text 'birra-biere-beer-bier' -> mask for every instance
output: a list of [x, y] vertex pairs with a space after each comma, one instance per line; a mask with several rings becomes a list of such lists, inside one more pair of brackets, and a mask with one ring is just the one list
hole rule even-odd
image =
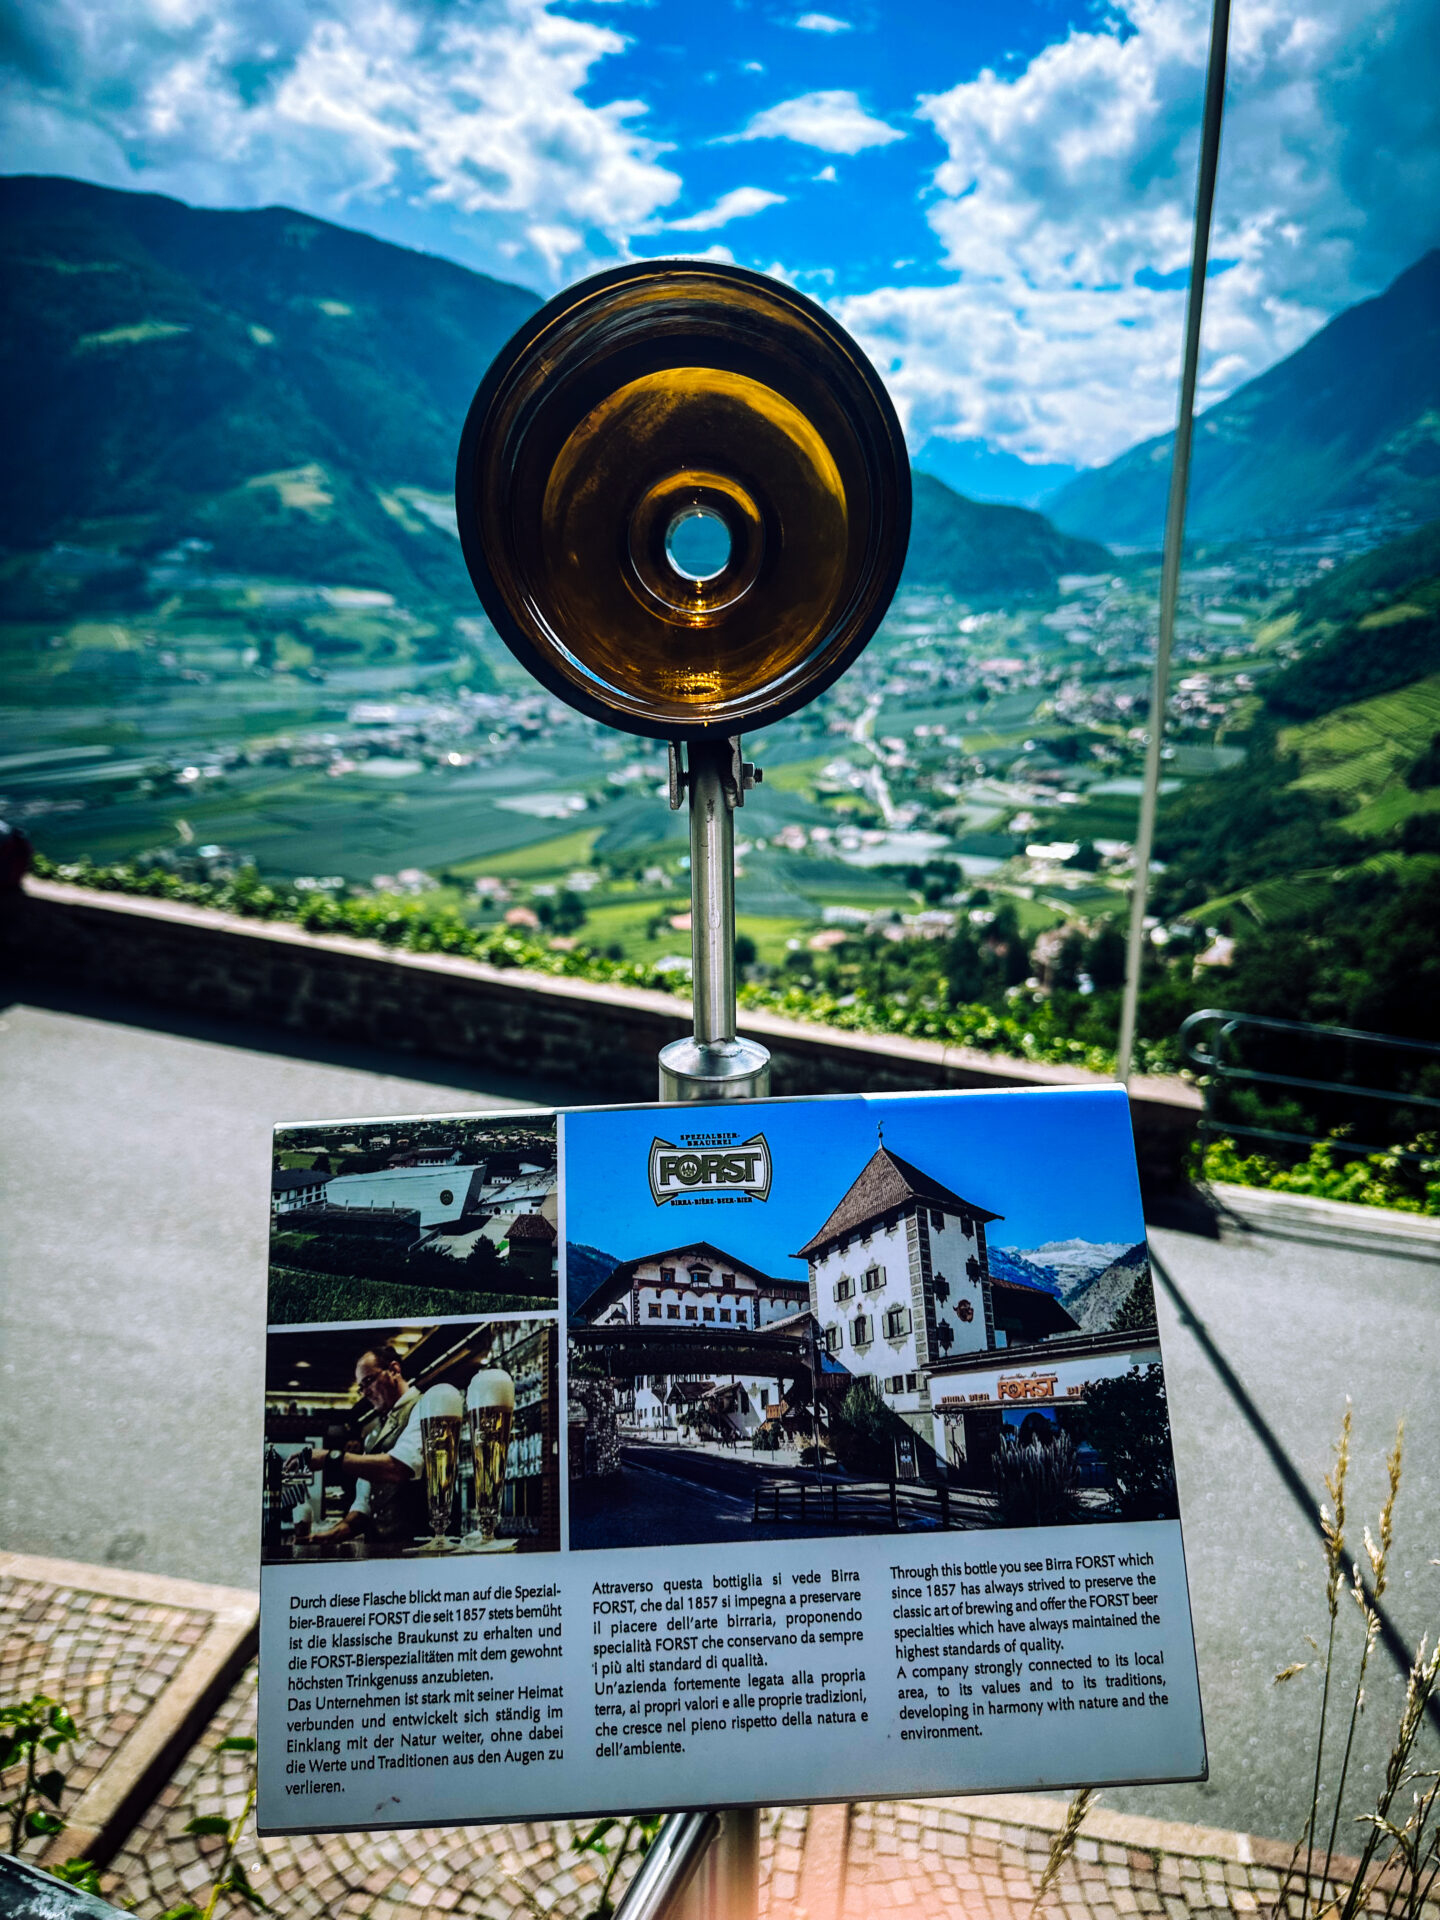
[[762, 1201], [769, 1197], [772, 1175], [771, 1151], [764, 1134], [758, 1134], [741, 1143], [684, 1140], [679, 1145], [657, 1138], [652, 1140], [649, 1158], [649, 1185], [657, 1207], [688, 1196], [711, 1198], [731, 1194]]

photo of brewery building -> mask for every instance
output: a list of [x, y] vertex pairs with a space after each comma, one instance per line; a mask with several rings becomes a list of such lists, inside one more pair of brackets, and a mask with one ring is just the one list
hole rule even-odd
[[411, 1315], [553, 1309], [557, 1304], [557, 1152], [553, 1113], [287, 1127], [276, 1130], [273, 1168], [269, 1321], [274, 1326]]
[[557, 1332], [553, 1318], [477, 1321], [405, 1322], [270, 1332], [266, 1345], [262, 1558], [267, 1564], [427, 1555], [555, 1551], [560, 1543]]
[[[586, 1319], [593, 1325], [702, 1332], [707, 1328], [732, 1330], [792, 1327], [796, 1317], [809, 1309], [809, 1287], [805, 1281], [763, 1274], [703, 1239], [620, 1264], [586, 1303]], [[764, 1422], [767, 1407], [776, 1401], [775, 1382], [757, 1375], [721, 1371], [719, 1378], [690, 1379], [683, 1374], [638, 1374], [623, 1410], [625, 1423], [647, 1433], [686, 1436], [695, 1431], [747, 1442]]]
[[[989, 1180], [983, 1197], [886, 1145], [882, 1128], [876, 1145], [801, 1243], [758, 1265], [703, 1237], [613, 1263], [609, 1274], [580, 1299], [571, 1283], [569, 1434], [572, 1546], [600, 1546], [697, 1538], [790, 1535], [897, 1528], [1067, 1524], [1107, 1518], [1166, 1518], [1176, 1512], [1168, 1419], [1147, 1258], [1140, 1242], [1071, 1300], [1011, 1258], [992, 1260], [987, 1237], [1005, 1217]], [[657, 1490], [647, 1510], [637, 1475], [695, 1481], [688, 1502]], [[673, 1508], [665, 1534], [654, 1509]]]

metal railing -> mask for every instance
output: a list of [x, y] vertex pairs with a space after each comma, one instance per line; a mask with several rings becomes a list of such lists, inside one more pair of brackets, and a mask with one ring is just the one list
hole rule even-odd
[[944, 1482], [881, 1480], [840, 1481], [830, 1477], [768, 1475], [755, 1487], [753, 1519], [757, 1523], [848, 1524], [857, 1531], [941, 1530], [975, 1528], [989, 1524], [997, 1502], [992, 1495], [954, 1488]]
[[[1391, 1140], [1367, 1141], [1325, 1130], [1301, 1131], [1249, 1123], [1222, 1111], [1225, 1088], [1239, 1085], [1282, 1090], [1341, 1109], [1352, 1101], [1370, 1103], [1356, 1111], [1373, 1116], [1388, 1108], [1392, 1115], [1409, 1114], [1408, 1130], [1414, 1133], [1422, 1116], [1434, 1113], [1440, 1126], [1440, 1097], [1403, 1086], [1378, 1087], [1354, 1078], [1334, 1078], [1337, 1052], [1352, 1058], [1359, 1049], [1378, 1048], [1392, 1060], [1405, 1053], [1440, 1066], [1440, 1044], [1340, 1027], [1290, 1021], [1220, 1009], [1204, 1009], [1186, 1018], [1179, 1032], [1186, 1062], [1201, 1078], [1207, 1109], [1199, 1127], [1203, 1133], [1308, 1146], [1324, 1143], [1351, 1154], [1390, 1153], [1416, 1163], [1435, 1156]], [[1331, 1072], [1306, 1074], [1248, 1063], [1241, 1050], [1246, 1037], [1254, 1035], [1294, 1036], [1293, 1053], [1308, 1045], [1325, 1048]], [[1382, 1125], [1368, 1130], [1403, 1134], [1408, 1127]]]

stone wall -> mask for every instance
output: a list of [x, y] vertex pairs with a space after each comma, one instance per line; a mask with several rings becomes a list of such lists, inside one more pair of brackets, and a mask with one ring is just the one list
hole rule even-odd
[[[0, 903], [0, 960], [10, 980], [78, 988], [340, 1040], [586, 1086], [598, 1103], [653, 1100], [661, 1046], [690, 1031], [689, 1002], [665, 993], [495, 968], [467, 958], [391, 951], [369, 942], [162, 901], [107, 894], [34, 879]], [[843, 1032], [756, 1012], [743, 1016], [743, 1028], [773, 1052], [773, 1091], [778, 1095], [1104, 1084], [1090, 1073], [980, 1053], [941, 1042]], [[1141, 1079], [1130, 1083], [1138, 1151], [1147, 1190], [1175, 1187], [1202, 1108], [1199, 1093], [1179, 1079]]]

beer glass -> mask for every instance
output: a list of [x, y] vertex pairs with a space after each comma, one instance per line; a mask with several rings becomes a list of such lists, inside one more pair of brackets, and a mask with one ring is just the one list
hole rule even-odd
[[474, 1464], [475, 1503], [472, 1529], [461, 1541], [461, 1551], [513, 1551], [516, 1541], [496, 1538], [496, 1527], [504, 1484], [515, 1397], [514, 1381], [506, 1371], [491, 1368], [476, 1372], [466, 1392], [466, 1420]]
[[418, 1549], [422, 1552], [452, 1552], [456, 1543], [448, 1533], [458, 1472], [460, 1432], [464, 1411], [462, 1396], [456, 1387], [439, 1383], [426, 1390], [416, 1409], [422, 1439], [425, 1487], [431, 1536]]

